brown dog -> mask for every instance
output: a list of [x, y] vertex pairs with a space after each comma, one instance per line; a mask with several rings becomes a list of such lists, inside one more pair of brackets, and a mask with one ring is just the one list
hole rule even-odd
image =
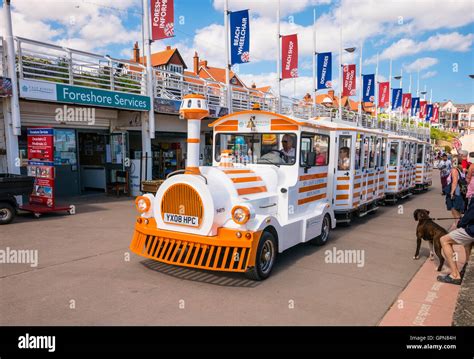
[[423, 209], [416, 209], [413, 214], [416, 221], [418, 221], [417, 232], [417, 245], [415, 254], [413, 259], [419, 259], [419, 253], [422, 239], [428, 241], [430, 246], [430, 259], [433, 260], [434, 258], [433, 248], [440, 261], [437, 271], [441, 271], [444, 263], [444, 258], [442, 254], [441, 247], [440, 238], [444, 235], [448, 233], [446, 230], [434, 222], [429, 216], [430, 211]]

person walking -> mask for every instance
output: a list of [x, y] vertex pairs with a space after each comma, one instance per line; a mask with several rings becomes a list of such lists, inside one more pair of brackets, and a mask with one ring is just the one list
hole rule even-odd
[[446, 194], [444, 190], [447, 184], [447, 179], [449, 176], [451, 171], [452, 165], [451, 161], [448, 158], [447, 154], [445, 153], [444, 152], [438, 165], [438, 169], [440, 170], [440, 178], [442, 190], [442, 194], [444, 195]]
[[463, 196], [461, 191], [460, 184], [461, 179], [464, 177], [461, 166], [461, 161], [459, 159], [457, 167], [453, 167], [447, 179], [447, 184], [444, 189], [444, 191], [446, 194], [446, 206], [448, 211], [451, 211], [454, 221], [449, 231], [450, 231], [456, 228], [459, 220], [465, 208], [465, 204]]

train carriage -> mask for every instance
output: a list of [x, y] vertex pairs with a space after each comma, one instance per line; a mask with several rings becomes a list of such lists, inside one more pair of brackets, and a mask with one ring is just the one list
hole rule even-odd
[[388, 137], [388, 148], [386, 158], [387, 163], [386, 178], [385, 202], [396, 202], [411, 195], [410, 189], [414, 187], [412, 155], [413, 148], [412, 143], [415, 140], [406, 136], [390, 135]]
[[432, 184], [432, 171], [433, 167], [432, 160], [432, 146], [428, 143], [421, 141], [417, 145], [416, 171], [415, 191], [420, 191], [427, 190]]

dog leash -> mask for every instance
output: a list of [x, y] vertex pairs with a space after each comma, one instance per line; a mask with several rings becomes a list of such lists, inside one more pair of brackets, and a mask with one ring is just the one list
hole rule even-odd
[[435, 220], [449, 220], [460, 219], [463, 217], [458, 218], [448, 217], [444, 218], [430, 218], [428, 219]]

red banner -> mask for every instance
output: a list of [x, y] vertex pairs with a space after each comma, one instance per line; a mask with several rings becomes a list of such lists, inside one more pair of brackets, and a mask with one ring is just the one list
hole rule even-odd
[[426, 109], [427, 101], [420, 101], [420, 105], [419, 118], [425, 118], [426, 114]]
[[434, 104], [433, 109], [433, 114], [431, 120], [432, 123], [438, 123], [439, 119], [439, 106], [438, 104]]
[[389, 106], [389, 89], [390, 85], [389, 82], [380, 82], [379, 84], [378, 99], [379, 102], [377, 107], [384, 108]]
[[150, 0], [151, 6], [150, 12], [152, 33], [152, 40], [158, 40], [167, 38], [174, 37], [174, 0]]
[[402, 95], [402, 110], [404, 114], [409, 113], [411, 110], [411, 106], [412, 98], [411, 93], [407, 93]]
[[356, 67], [355, 63], [350, 65], [344, 65], [343, 68], [343, 91], [342, 95], [345, 96], [352, 96], [356, 95]]
[[297, 33], [292, 35], [282, 36], [282, 79], [294, 78], [298, 77], [298, 46]]

